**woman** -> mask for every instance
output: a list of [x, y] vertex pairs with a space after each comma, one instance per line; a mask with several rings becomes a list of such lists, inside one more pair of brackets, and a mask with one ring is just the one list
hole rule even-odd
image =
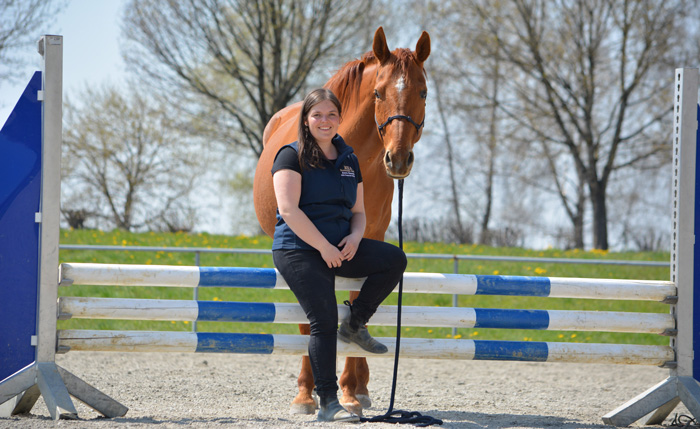
[[[307, 95], [303, 102], [299, 120], [298, 141], [280, 148], [272, 167], [273, 183], [278, 209], [272, 250], [275, 265], [300, 303], [310, 323], [309, 357], [320, 404], [318, 421], [358, 421], [360, 417], [345, 410], [339, 403], [337, 397], [336, 357], [337, 337], [346, 342], [353, 342], [371, 353], [386, 353], [388, 348], [371, 337], [365, 325], [380, 304], [397, 285], [406, 266], [406, 255], [394, 245], [363, 238], [366, 223], [362, 177], [357, 158], [337, 133], [341, 118], [341, 104], [329, 89], [316, 89]], [[334, 284], [336, 275], [354, 278], [367, 277], [358, 296], [350, 307], [350, 313], [338, 330], [338, 318]]]

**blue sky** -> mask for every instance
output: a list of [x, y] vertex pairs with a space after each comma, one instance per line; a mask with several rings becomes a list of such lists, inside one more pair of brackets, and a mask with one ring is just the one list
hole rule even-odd
[[[125, 67], [119, 49], [121, 16], [126, 0], [72, 0], [48, 28], [39, 29], [36, 36], [37, 41], [42, 34], [56, 34], [64, 36], [63, 71], [64, 96], [77, 93], [88, 85], [98, 85], [106, 82], [118, 84], [123, 81]], [[29, 58], [36, 59], [21, 72], [23, 77], [14, 85], [4, 85], [0, 87], [0, 125], [4, 123], [34, 71], [41, 69], [41, 58], [34, 47], [29, 47]]]

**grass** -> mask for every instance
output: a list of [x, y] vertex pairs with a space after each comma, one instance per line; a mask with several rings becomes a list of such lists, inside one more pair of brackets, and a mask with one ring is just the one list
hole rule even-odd
[[[108, 232], [93, 230], [62, 230], [60, 244], [171, 247], [270, 249], [272, 241], [267, 237], [226, 236], [209, 234]], [[603, 265], [474, 261], [459, 261], [459, 272], [466, 274], [488, 274], [625, 279], [669, 280], [669, 268]], [[668, 313], [668, 306], [660, 303], [637, 301], [621, 301], [491, 296], [459, 296], [459, 306], [468, 307], [647, 312]], [[631, 252], [613, 253], [594, 251], [531, 250], [518, 248], [499, 248], [483, 246], [409, 242], [404, 245], [405, 253], [424, 253], [558, 258], [669, 261], [669, 254], [664, 252]], [[459, 328], [454, 338], [471, 339], [649, 344], [668, 345], [668, 337], [653, 334], [487, 329], [467, 329]], [[138, 251], [94, 251], [60, 250], [60, 262], [83, 262], [170, 265], [195, 265], [195, 253]], [[77, 285], [58, 289], [61, 296], [80, 296], [193, 300], [193, 290], [189, 288], [131, 287], [114, 287]], [[71, 319], [59, 322], [59, 329], [104, 329], [190, 331], [192, 327], [190, 322], [169, 322]], [[199, 292], [199, 300], [261, 302], [297, 302], [291, 292], [244, 288], [202, 288]], [[206, 332], [299, 333], [296, 325], [282, 324], [198, 322], [197, 330]], [[273, 267], [271, 255], [257, 255], [201, 253], [200, 266]], [[410, 258], [407, 272], [453, 273], [453, 260]], [[405, 294], [403, 305], [452, 306], [452, 296], [437, 294]], [[429, 328], [403, 327], [401, 337], [452, 338], [452, 328]], [[374, 336], [395, 336], [395, 327], [370, 327]], [[392, 294], [384, 303], [396, 305], [398, 295]], [[338, 303], [348, 298], [346, 293], [338, 293]]]

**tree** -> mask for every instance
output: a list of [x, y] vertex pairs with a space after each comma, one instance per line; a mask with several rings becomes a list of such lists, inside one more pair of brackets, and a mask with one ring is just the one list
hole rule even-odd
[[176, 122], [165, 113], [167, 109], [152, 105], [152, 101], [136, 93], [124, 94], [112, 86], [99, 89], [87, 89], [80, 97], [80, 104], [69, 101], [65, 104], [63, 157], [64, 185], [64, 217], [69, 220], [88, 215], [108, 220], [111, 225], [127, 230], [148, 228], [174, 230], [191, 229], [194, 221], [193, 209], [188, 201], [201, 167], [206, 162], [199, 150], [196, 142], [184, 140], [178, 135]]
[[25, 49], [37, 43], [42, 28], [53, 21], [53, 17], [65, 6], [65, 0], [0, 0], [0, 82], [15, 78], [20, 69], [29, 62], [28, 56], [24, 55]]
[[265, 126], [274, 113], [288, 105], [303, 89], [309, 76], [336, 61], [339, 55], [347, 57], [350, 45], [353, 57], [358, 55], [357, 46], [370, 46], [357, 40], [366, 39], [371, 0], [272, 0], [268, 1], [226, 0], [132, 0], [124, 15], [124, 34], [129, 42], [124, 51], [128, 61], [138, 74], [154, 84], [193, 120], [193, 131], [217, 141], [248, 149], [258, 157], [262, 150], [262, 135]]
[[671, 112], [668, 101], [672, 83], [667, 74], [684, 56], [683, 33], [685, 2], [592, 0], [587, 2], [510, 0], [506, 2], [472, 1], [470, 5], [480, 18], [481, 29], [497, 43], [484, 46], [486, 55], [497, 57], [516, 72], [508, 80], [512, 97], [509, 104], [501, 104], [502, 110], [519, 124], [531, 140], [540, 144], [545, 152], [567, 154], [568, 171], [574, 171], [585, 185], [593, 216], [593, 247], [608, 249], [607, 189], [613, 173], [646, 163], [661, 163], [668, 158], [669, 143], [668, 134], [660, 131]]

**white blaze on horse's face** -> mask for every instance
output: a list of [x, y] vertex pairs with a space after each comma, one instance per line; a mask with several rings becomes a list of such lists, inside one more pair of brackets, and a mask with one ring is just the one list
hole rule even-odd
[[399, 79], [397, 81], [395, 86], [398, 92], [400, 93], [404, 90], [406, 85], [405, 82], [405, 76], [403, 75], [401, 75]]

